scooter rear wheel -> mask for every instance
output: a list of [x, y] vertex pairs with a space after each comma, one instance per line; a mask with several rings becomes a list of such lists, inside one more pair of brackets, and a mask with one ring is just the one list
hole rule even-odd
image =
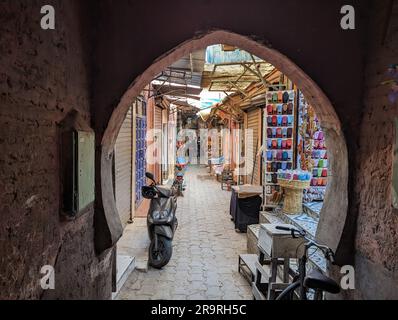
[[[158, 235], [158, 236], [153, 238], [150, 245], [149, 250], [149, 264], [153, 267], [157, 269], [160, 269], [166, 265], [170, 261], [172, 254], [172, 241], [162, 236]], [[157, 250], [155, 250], [155, 245], [156, 237], [158, 242], [157, 245]]]

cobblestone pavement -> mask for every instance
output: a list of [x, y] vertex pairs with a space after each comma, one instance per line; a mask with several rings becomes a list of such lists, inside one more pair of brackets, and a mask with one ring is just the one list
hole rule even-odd
[[252, 299], [251, 289], [248, 283], [238, 272], [238, 254], [246, 252], [246, 235], [234, 232], [234, 224], [230, 221], [229, 208], [230, 192], [220, 190], [220, 184], [214, 178], [208, 179], [207, 169], [192, 166], [188, 168], [186, 175], [187, 188], [183, 197], [179, 197], [177, 213], [179, 224], [173, 243], [173, 256], [169, 264], [161, 270], [149, 268], [148, 272], [142, 272], [135, 270], [129, 277], [116, 299], [187, 299], [191, 300], [220, 299]]

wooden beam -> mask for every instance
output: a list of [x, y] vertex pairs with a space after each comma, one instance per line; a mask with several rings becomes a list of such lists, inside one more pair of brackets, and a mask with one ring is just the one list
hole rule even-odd
[[263, 84], [265, 88], [266, 88], [268, 84], [267, 83], [262, 75], [260, 71], [260, 66], [257, 64], [256, 64], [254, 56], [251, 53], [250, 55], [251, 57], [255, 67], [257, 71], [258, 76]]
[[247, 95], [244, 91], [240, 89], [237, 85], [230, 81], [228, 81], [228, 83], [237, 89], [242, 95], [246, 97]]

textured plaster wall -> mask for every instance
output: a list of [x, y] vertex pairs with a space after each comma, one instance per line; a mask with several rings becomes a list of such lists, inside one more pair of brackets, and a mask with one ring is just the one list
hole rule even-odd
[[361, 134], [360, 145], [358, 149], [358, 176], [355, 186], [355, 191], [358, 195], [358, 220], [356, 238], [356, 260], [357, 282], [358, 290], [354, 293], [360, 298], [398, 298], [398, 211], [391, 208], [391, 189], [393, 154], [393, 147], [395, 135], [394, 118], [398, 117], [398, 103], [393, 104], [387, 100], [387, 95], [391, 89], [389, 85], [381, 85], [381, 83], [389, 78], [386, 74], [387, 67], [393, 63], [398, 63], [398, 1], [391, 7], [388, 2], [375, 2], [372, 12], [372, 23], [369, 28], [369, 47], [365, 77], [364, 113]]
[[[108, 298], [111, 292], [109, 253], [97, 258], [94, 251], [93, 206], [74, 222], [62, 222], [59, 215], [60, 189], [57, 137], [57, 125], [72, 108], [77, 110], [86, 122], [90, 124], [89, 70], [84, 48], [81, 44], [87, 43], [79, 17], [83, 11], [78, 1], [50, 1], [56, 7], [56, 31], [44, 31], [40, 29], [40, 9], [42, 1], [1, 1], [0, 6], [0, 280], [0, 299], [75, 298]], [[48, 264], [55, 265], [55, 278], [56, 290], [43, 293], [39, 285], [41, 267]]]

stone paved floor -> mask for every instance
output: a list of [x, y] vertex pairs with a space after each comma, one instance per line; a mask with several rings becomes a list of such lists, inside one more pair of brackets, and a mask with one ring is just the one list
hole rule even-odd
[[191, 300], [220, 299], [252, 299], [251, 289], [248, 283], [238, 272], [238, 257], [240, 253], [246, 253], [246, 235], [235, 233], [233, 224], [230, 220], [229, 211], [230, 192], [222, 191], [218, 182], [204, 178], [207, 174], [206, 168], [189, 167], [186, 175], [187, 189], [184, 194], [178, 201], [177, 216], [179, 220], [179, 225], [173, 243], [173, 256], [169, 264], [161, 270], [149, 268], [148, 272], [142, 272], [135, 270], [128, 279], [116, 299], [187, 299]]

